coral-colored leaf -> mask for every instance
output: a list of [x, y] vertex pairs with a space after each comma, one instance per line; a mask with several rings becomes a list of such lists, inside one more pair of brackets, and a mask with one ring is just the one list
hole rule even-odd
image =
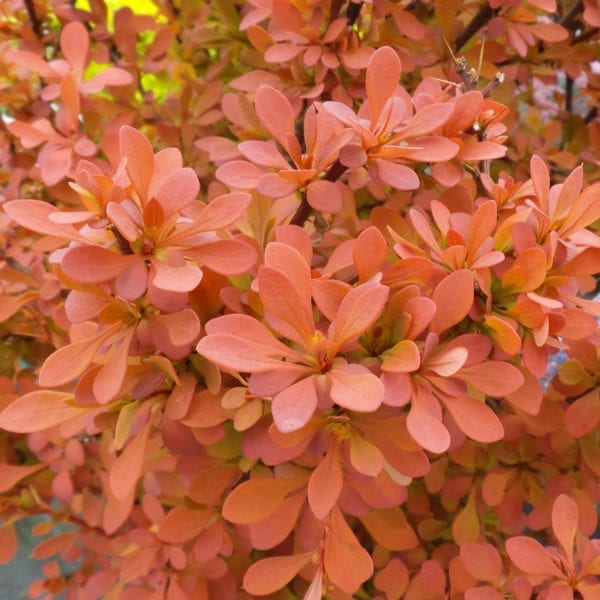
[[376, 159], [373, 161], [376, 165], [378, 177], [386, 184], [396, 189], [404, 191], [409, 191], [418, 189], [420, 185], [420, 179], [414, 170], [404, 165], [381, 159]]
[[317, 180], [310, 183], [307, 187], [307, 199], [308, 203], [313, 209], [328, 213], [334, 214], [341, 210], [343, 205], [341, 192], [337, 185], [333, 182], [325, 180]]
[[365, 86], [367, 96], [369, 100], [371, 115], [371, 129], [373, 129], [386, 102], [392, 95], [400, 78], [401, 72], [401, 63], [395, 51], [390, 46], [384, 46], [377, 49], [371, 56], [369, 60], [366, 73]]
[[389, 291], [387, 287], [373, 282], [359, 285], [351, 290], [344, 298], [341, 303], [335, 321], [331, 324], [332, 330], [331, 336], [340, 346], [349, 341], [353, 341], [374, 323], [378, 317], [387, 299]]
[[342, 490], [343, 482], [343, 475], [340, 460], [339, 445], [334, 441], [330, 445], [326, 454], [317, 467], [312, 473], [308, 483], [308, 501], [313, 514], [319, 519], [324, 519], [337, 501]]
[[325, 541], [324, 562], [325, 570], [332, 583], [348, 594], [354, 594], [361, 584], [373, 575], [373, 564], [371, 556], [359, 543], [352, 531], [344, 520], [339, 509], [334, 508], [330, 517], [330, 528]]
[[167, 176], [157, 189], [155, 196], [157, 200], [163, 208], [164, 214], [167, 218], [174, 214], [179, 212], [195, 199], [198, 194], [200, 187], [198, 177], [192, 168], [182, 168], [174, 171]]
[[294, 136], [295, 132], [295, 117], [294, 112], [288, 100], [281, 92], [270, 86], [265, 85], [258, 88], [256, 92], [255, 103], [256, 113], [262, 125], [267, 132], [285, 148], [288, 146], [288, 136]]
[[109, 484], [111, 492], [117, 500], [124, 502], [134, 491], [138, 480], [142, 472], [148, 440], [152, 425], [152, 421], [148, 420], [141, 430], [135, 436], [111, 466], [109, 474]]
[[303, 507], [305, 503], [306, 493], [305, 489], [299, 492], [291, 495], [284, 499], [276, 510], [268, 515], [265, 519], [249, 525], [250, 531], [250, 538], [253, 548], [260, 550], [265, 550], [273, 548], [285, 540], [296, 526], [300, 511]]
[[596, 387], [569, 405], [565, 413], [565, 423], [567, 431], [573, 438], [579, 438], [590, 433], [596, 429], [600, 420], [600, 389]]
[[374, 412], [380, 405], [384, 396], [384, 387], [379, 378], [372, 373], [364, 366], [357, 364], [335, 365], [328, 375], [331, 383], [330, 397], [335, 403], [350, 410], [361, 412]]
[[135, 129], [129, 126], [123, 126], [119, 131], [120, 154], [127, 159], [125, 166], [128, 175], [143, 203], [147, 200], [147, 193], [151, 182], [154, 169], [154, 155], [152, 147], [149, 140], [141, 133]]
[[374, 477], [378, 475], [384, 467], [385, 463], [385, 457], [379, 448], [375, 445], [368, 441], [356, 432], [352, 430], [350, 440], [350, 461], [353, 467], [362, 474]]
[[209, 335], [202, 339], [197, 346], [198, 352], [223, 367], [244, 372], [252, 372], [259, 370], [271, 369], [274, 365], [278, 365], [282, 368], [285, 363], [270, 357], [278, 357], [285, 356], [296, 358], [295, 354], [286, 346], [277, 340], [261, 322], [247, 315], [227, 315], [209, 321], [206, 325], [206, 331]]
[[416, 547], [419, 543], [417, 536], [412, 528], [408, 523], [403, 511], [400, 507], [393, 507], [393, 508], [381, 510], [372, 510], [365, 514], [359, 517], [365, 527], [377, 542], [387, 549], [393, 551], [405, 551]]
[[555, 577], [559, 579], [565, 579], [565, 576], [552, 559], [550, 555], [544, 547], [538, 542], [532, 538], [524, 536], [517, 536], [507, 540], [505, 546], [508, 556], [518, 569], [529, 575], [541, 575]]
[[35, 465], [24, 466], [5, 464], [0, 464], [0, 493], [3, 493], [7, 491], [15, 485], [22, 479], [41, 469], [46, 467], [44, 463]]
[[503, 565], [501, 556], [496, 548], [490, 544], [486, 543], [477, 543], [470, 542], [460, 545], [460, 559], [468, 572], [479, 581], [487, 581], [493, 584], [497, 584], [502, 574]]
[[418, 348], [413, 340], [402, 340], [386, 351], [381, 356], [383, 362], [381, 366], [382, 371], [397, 372], [412, 372], [418, 369], [420, 365], [420, 353]]
[[275, 424], [281, 432], [286, 433], [295, 431], [303, 427], [313, 415], [317, 407], [318, 398], [316, 390], [314, 377], [306, 377], [287, 387], [276, 395], [272, 403], [272, 413]]
[[388, 249], [386, 241], [384, 237], [376, 227], [371, 226], [361, 232], [357, 238], [352, 253], [352, 259], [358, 273], [360, 282], [363, 283], [367, 281], [381, 269], [386, 257]]
[[297, 575], [300, 570], [310, 562], [313, 556], [313, 552], [309, 552], [303, 554], [288, 556], [271, 557], [263, 559], [251, 565], [244, 575], [243, 584], [244, 589], [249, 593], [255, 595], [265, 595], [273, 593], [283, 588]]
[[432, 356], [427, 358], [423, 364], [423, 368], [431, 370], [443, 377], [448, 377], [457, 373], [463, 366], [467, 360], [469, 354], [467, 348], [460, 347], [445, 348]]
[[485, 403], [470, 397], [453, 397], [447, 399], [444, 404], [458, 426], [468, 437], [476, 441], [489, 443], [501, 440], [504, 435], [504, 429], [501, 422], [495, 413]]
[[199, 267], [192, 265], [172, 266], [151, 256], [150, 261], [153, 268], [151, 283], [156, 287], [163, 290], [177, 292], [189, 292], [196, 288], [202, 278], [202, 272]]
[[89, 36], [87, 31], [83, 24], [77, 21], [73, 21], [64, 25], [60, 38], [60, 45], [65, 57], [78, 77], [82, 76], [89, 46]]
[[70, 248], [64, 255], [60, 265], [68, 277], [84, 283], [97, 283], [107, 281], [116, 277], [130, 267], [133, 262], [139, 258], [135, 255], [123, 255], [112, 252], [99, 246], [82, 245]]
[[276, 510], [287, 495], [301, 483], [298, 479], [255, 478], [240, 484], [229, 493], [223, 505], [222, 514], [225, 519], [233, 523], [242, 524], [251, 524], [263, 520]]
[[102, 345], [120, 326], [120, 322], [116, 324], [97, 335], [79, 342], [63, 346], [50, 355], [45, 361], [40, 370], [39, 379], [40, 385], [47, 387], [57, 387], [65, 384], [75, 379], [87, 368]]
[[18, 540], [18, 536], [13, 523], [9, 521], [0, 524], [0, 565], [5, 565], [10, 563], [13, 559], [18, 549], [19, 542]]
[[169, 544], [176, 544], [185, 543], [200, 534], [205, 528], [210, 519], [214, 514], [214, 510], [193, 510], [185, 506], [176, 506], [168, 512], [166, 516], [160, 525], [156, 534], [158, 539]]
[[[315, 333], [315, 325], [312, 314], [310, 282], [310, 275], [308, 267], [299, 253], [294, 249], [286, 245], [274, 243], [280, 250], [296, 260], [290, 260], [287, 273], [265, 266], [259, 268], [258, 280], [261, 299], [266, 310], [285, 324], [286, 328], [280, 328], [273, 321], [272, 326], [277, 329], [280, 333], [302, 345], [308, 345], [311, 338]], [[276, 247], [271, 250], [276, 252]]]
[[0, 414], [0, 427], [8, 431], [19, 433], [29, 433], [39, 431], [59, 425], [69, 420], [89, 412], [89, 408], [80, 408], [67, 403], [73, 399], [73, 395], [69, 393], [46, 390], [38, 390], [25, 394], [7, 406]]
[[242, 240], [234, 239], [223, 239], [210, 242], [188, 252], [201, 263], [217, 273], [225, 275], [237, 275], [248, 271], [256, 262], [258, 257], [256, 251], [247, 243]]
[[449, 120], [453, 113], [454, 109], [454, 105], [447, 103], [434, 103], [421, 108], [409, 121], [404, 128], [402, 128], [398, 134], [393, 137], [394, 142], [410, 138], [414, 138], [426, 135], [445, 124]]
[[[406, 424], [409, 432], [413, 439], [423, 448], [432, 452], [438, 453], [445, 452], [448, 448], [450, 444], [450, 436], [448, 431], [439, 418], [429, 410], [429, 405], [432, 401], [426, 401], [422, 398], [421, 393], [416, 393], [413, 397], [410, 411], [408, 415]], [[439, 404], [436, 409], [439, 410]]]
[[3, 210], [16, 222], [23, 227], [39, 233], [65, 239], [65, 240], [89, 243], [87, 239], [78, 233], [78, 232], [72, 225], [52, 222], [51, 216], [61, 212], [50, 203], [37, 200], [15, 200], [4, 203], [2, 206]]
[[574, 500], [565, 494], [561, 494], [555, 499], [552, 511], [552, 528], [555, 536], [562, 547], [570, 564], [573, 565], [573, 547], [578, 527], [579, 517], [579, 513], [577, 505]]
[[437, 309], [430, 325], [430, 330], [435, 333], [441, 333], [460, 322], [466, 317], [472, 306], [474, 297], [474, 291], [473, 276], [470, 270], [462, 269], [451, 273], [441, 281], [435, 289], [432, 298], [436, 305]]
[[493, 397], [501, 397], [516, 391], [524, 384], [525, 380], [521, 372], [514, 366], [510, 364], [497, 361], [489, 361], [462, 368], [455, 376], [472, 385], [479, 390]]

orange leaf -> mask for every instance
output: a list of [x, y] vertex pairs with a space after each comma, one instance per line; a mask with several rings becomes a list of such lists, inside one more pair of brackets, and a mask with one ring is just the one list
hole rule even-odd
[[304, 489], [284, 499], [276, 510], [268, 515], [265, 519], [249, 525], [250, 531], [250, 540], [254, 549], [259, 550], [265, 550], [273, 548], [283, 542], [289, 535], [297, 524], [300, 511], [303, 507], [306, 494]]
[[381, 371], [401, 372], [406, 373], [414, 371], [418, 369], [420, 365], [420, 355], [417, 345], [411, 340], [402, 340], [381, 355], [382, 361]]
[[532, 538], [524, 536], [517, 536], [507, 540], [505, 546], [508, 556], [518, 569], [529, 575], [542, 575], [549, 576], [564, 580], [565, 576], [554, 562], [546, 549], [538, 542]]
[[18, 537], [14, 526], [12, 522], [8, 521], [1, 524], [0, 527], [0, 564], [9, 564], [13, 559], [18, 549]]
[[492, 397], [501, 397], [516, 391], [524, 384], [525, 380], [521, 372], [513, 365], [499, 361], [489, 361], [463, 368], [454, 376], [468, 383], [477, 389]]
[[313, 556], [314, 552], [308, 552], [300, 555], [272, 557], [261, 560], [254, 564], [246, 571], [243, 581], [243, 588], [249, 593], [255, 595], [265, 595], [273, 593], [285, 587], [298, 573], [298, 572], [310, 562]]
[[148, 420], [144, 426], [115, 461], [110, 469], [109, 478], [109, 486], [116, 499], [123, 502], [131, 495], [135, 488], [142, 471], [149, 434], [152, 426], [152, 421]]
[[510, 355], [517, 354], [521, 348], [521, 339], [518, 333], [504, 320], [494, 315], [486, 315], [484, 319], [485, 326], [491, 337], [503, 351]]
[[323, 459], [312, 473], [309, 480], [308, 487], [308, 499], [310, 507], [314, 515], [319, 519], [323, 519], [329, 512], [337, 501], [342, 490], [343, 484], [343, 473], [340, 464], [339, 446], [337, 441], [333, 441]]
[[211, 518], [216, 515], [213, 509], [197, 510], [193, 510], [184, 506], [177, 506], [170, 510], [160, 525], [156, 535], [158, 539], [166, 543], [173, 544], [185, 543], [195, 537], [203, 531]]
[[467, 503], [464, 508], [455, 514], [452, 525], [452, 532], [454, 539], [459, 546], [469, 542], [473, 542], [480, 536], [481, 526], [477, 513], [475, 501], [475, 494], [470, 493]]
[[97, 335], [79, 342], [61, 347], [49, 356], [40, 369], [39, 380], [40, 385], [46, 387], [58, 387], [74, 380], [87, 368], [104, 342], [121, 327], [121, 323], [117, 323]]
[[552, 515], [552, 528], [555, 536], [562, 547], [568, 560], [570, 565], [574, 565], [573, 548], [578, 527], [579, 517], [579, 513], [577, 505], [574, 500], [565, 494], [561, 494], [556, 499], [553, 506]]
[[408, 430], [413, 439], [423, 448], [432, 452], [440, 453], [446, 451], [450, 445], [450, 436], [448, 431], [441, 421], [441, 410], [437, 401], [433, 398], [427, 398], [425, 394], [417, 392], [413, 397], [411, 408], [406, 421]]
[[324, 560], [325, 571], [333, 584], [348, 594], [352, 594], [356, 592], [362, 583], [371, 577], [373, 573], [373, 560], [367, 551], [361, 547], [354, 534], [343, 518], [340, 510], [336, 507], [332, 512], [330, 518], [330, 527], [325, 541]]
[[231, 491], [224, 502], [222, 512], [223, 517], [230, 522], [245, 525], [255, 523], [267, 517], [276, 510], [287, 495], [294, 489], [299, 486], [302, 481], [297, 478], [291, 479], [257, 478], [242, 483]]
[[395, 51], [390, 46], [384, 46], [377, 49], [370, 57], [366, 72], [365, 86], [367, 96], [369, 100], [370, 110], [371, 129], [373, 130], [376, 123], [387, 100], [392, 96], [399, 81], [401, 73], [401, 63]]
[[460, 545], [460, 558], [467, 571], [474, 577], [480, 581], [487, 581], [493, 584], [497, 584], [502, 574], [503, 565], [501, 556], [496, 548], [490, 544], [486, 543], [479, 543], [467, 542]]
[[332, 332], [331, 336], [337, 344], [341, 345], [358, 337], [376, 321], [387, 299], [389, 291], [387, 287], [377, 283], [366, 283], [353, 288], [344, 298], [341, 303], [335, 321], [331, 324]]
[[35, 432], [59, 425], [69, 420], [89, 412], [89, 407], [83, 408], [69, 405], [66, 401], [72, 401], [73, 395], [69, 393], [45, 390], [37, 390], [24, 395], [13, 402], [0, 414], [0, 427], [8, 431], [19, 433], [28, 433]]
[[154, 171], [154, 155], [151, 143], [144, 135], [135, 129], [129, 126], [122, 126], [119, 131], [119, 139], [121, 155], [126, 158], [125, 168], [130, 179], [144, 206], [147, 199], [147, 194]]
[[418, 546], [419, 541], [414, 531], [407, 521], [403, 511], [400, 507], [393, 507], [393, 508], [381, 510], [372, 510], [359, 518], [376, 542], [380, 544], [389, 550], [396, 551], [404, 551], [409, 550]]
[[280, 92], [271, 86], [263, 85], [256, 90], [255, 103], [256, 113], [261, 123], [267, 132], [285, 148], [287, 149], [288, 145], [288, 136], [294, 136], [295, 132], [295, 115], [289, 100]]
[[433, 292], [432, 299], [435, 302], [437, 309], [430, 325], [430, 330], [435, 333], [441, 333], [464, 319], [467, 315], [472, 307], [474, 296], [474, 290], [473, 275], [469, 270], [461, 269], [451, 273], [440, 282]]
[[365, 475], [375, 477], [381, 472], [384, 466], [385, 459], [381, 451], [377, 446], [366, 440], [354, 431], [352, 431], [350, 439], [350, 460], [354, 468]]
[[4, 464], [0, 464], [0, 493], [3, 493], [7, 491], [15, 485], [22, 479], [39, 470], [47, 466], [44, 464], [39, 464], [28, 466], [23, 466]]
[[480, 442], [489, 443], [501, 440], [504, 436], [504, 429], [501, 422], [495, 413], [484, 402], [468, 397], [452, 397], [445, 400], [444, 404], [458, 426], [469, 438]]

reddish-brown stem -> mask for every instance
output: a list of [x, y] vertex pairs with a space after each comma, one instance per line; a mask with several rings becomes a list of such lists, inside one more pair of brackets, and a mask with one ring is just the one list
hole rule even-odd
[[117, 241], [120, 250], [123, 255], [130, 255], [134, 253], [128, 241], [125, 239], [117, 228], [113, 226], [110, 228]]
[[42, 23], [39, 19], [36, 12], [34, 2], [33, 0], [24, 0], [25, 7], [27, 11], [29, 19], [31, 22], [32, 27], [38, 38], [42, 38]]
[[498, 14], [500, 8], [491, 8], [489, 4], [486, 1], [480, 8], [478, 12], [468, 24], [458, 37], [456, 38], [454, 52], [459, 52], [462, 47], [492, 18]]
[[[301, 226], [308, 218], [312, 212], [312, 208], [308, 203], [304, 193], [301, 203], [293, 217], [290, 223], [292, 224]], [[334, 182], [348, 169], [337, 160], [329, 169], [323, 178], [325, 180]]]

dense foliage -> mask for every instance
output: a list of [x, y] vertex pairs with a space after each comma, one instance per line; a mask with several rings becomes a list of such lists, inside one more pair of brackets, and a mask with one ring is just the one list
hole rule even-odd
[[341, 599], [593, 600], [600, 597], [600, 540], [594, 538], [600, 494], [600, 305], [592, 299], [600, 266], [600, 187], [599, 48], [600, 6], [596, 0], [371, 0], [252, 0], [112, 2], [108, 0], [1, 0], [0, 5], [0, 247], [0, 563], [10, 563], [17, 549], [16, 522], [31, 515], [46, 515], [34, 533], [49, 534], [32, 552], [44, 565], [45, 579], [31, 584], [30, 597], [78, 599]]

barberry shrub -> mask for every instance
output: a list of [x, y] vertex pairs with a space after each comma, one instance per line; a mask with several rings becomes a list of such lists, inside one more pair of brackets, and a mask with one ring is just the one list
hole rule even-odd
[[595, 0], [235, 1], [1, 0], [0, 5], [0, 245], [0, 562], [9, 565], [17, 549], [16, 522], [43, 514], [33, 533], [44, 537], [32, 554], [44, 562], [44, 578], [31, 584], [29, 597], [80, 599], [291, 599], [467, 600], [600, 599], [600, 540], [594, 538], [600, 494], [600, 304], [593, 299], [600, 262], [599, 3]]

